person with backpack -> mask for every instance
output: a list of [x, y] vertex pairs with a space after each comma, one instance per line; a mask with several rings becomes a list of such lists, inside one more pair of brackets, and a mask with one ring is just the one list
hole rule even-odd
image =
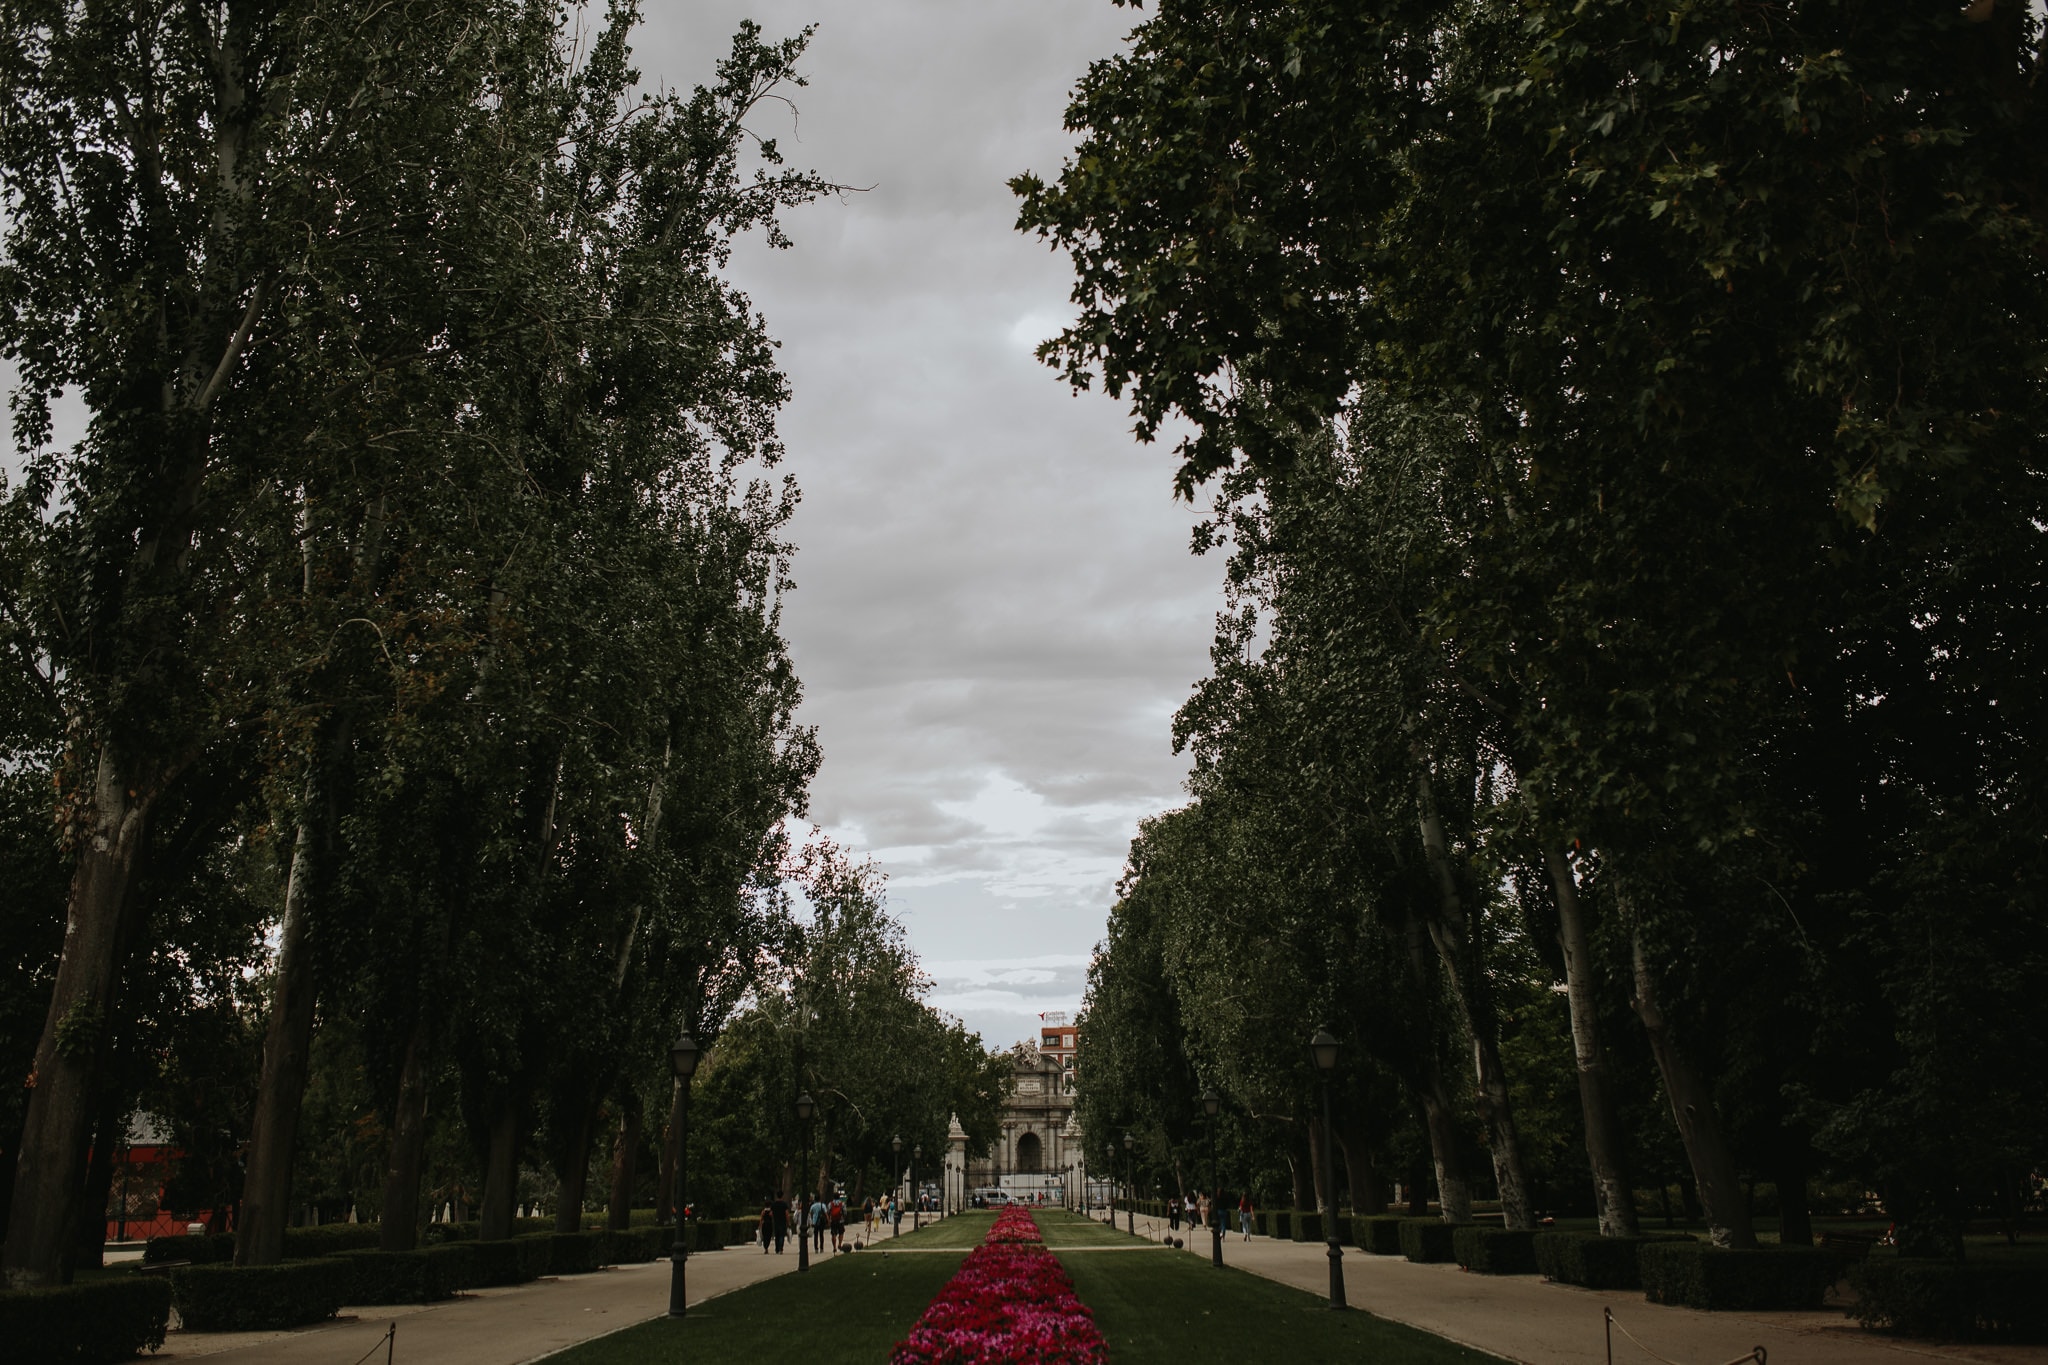
[[815, 1255], [823, 1252], [825, 1241], [827, 1208], [821, 1193], [814, 1196], [808, 1211], [809, 1234], [812, 1238], [812, 1250]]
[[836, 1253], [842, 1249], [844, 1233], [845, 1211], [843, 1202], [836, 1197], [831, 1202], [827, 1212], [828, 1227], [832, 1249]]

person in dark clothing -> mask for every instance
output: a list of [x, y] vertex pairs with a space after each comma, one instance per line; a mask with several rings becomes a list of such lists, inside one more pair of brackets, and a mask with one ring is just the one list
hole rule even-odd
[[768, 1254], [773, 1235], [772, 1195], [770, 1201], [765, 1203], [758, 1220], [758, 1236], [764, 1255]]
[[772, 1202], [773, 1231], [776, 1255], [784, 1252], [784, 1242], [789, 1230], [790, 1206], [788, 1201], [778, 1197]]

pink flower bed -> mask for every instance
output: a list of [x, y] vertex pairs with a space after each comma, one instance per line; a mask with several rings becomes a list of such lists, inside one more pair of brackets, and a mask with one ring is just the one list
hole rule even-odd
[[981, 1246], [970, 1253], [956, 1274], [933, 1300], [907, 1338], [892, 1350], [891, 1365], [1005, 1365], [1009, 1362], [1048, 1362], [1052, 1365], [1103, 1365], [1107, 1358], [1106, 1345], [1087, 1308], [1075, 1297], [1071, 1280], [1056, 1258], [1044, 1249], [1036, 1222], [1022, 1208], [1004, 1208]]

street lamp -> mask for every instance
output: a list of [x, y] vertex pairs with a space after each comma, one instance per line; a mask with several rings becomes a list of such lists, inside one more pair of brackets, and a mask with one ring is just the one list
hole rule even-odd
[[1127, 1130], [1123, 1136], [1123, 1144], [1126, 1152], [1125, 1179], [1127, 1210], [1127, 1230], [1130, 1235], [1135, 1236], [1135, 1219], [1134, 1204], [1129, 1195], [1134, 1187], [1134, 1138]]
[[[891, 1143], [893, 1160], [892, 1174], [898, 1174], [900, 1179], [902, 1170], [901, 1153], [903, 1146], [903, 1141], [899, 1134], [893, 1138]], [[892, 1227], [900, 1229], [900, 1216]], [[892, 1231], [892, 1236], [896, 1234]]]
[[692, 1036], [686, 1031], [676, 1039], [670, 1050], [671, 1070], [679, 1085], [679, 1123], [674, 1201], [677, 1213], [671, 1252], [671, 1289], [668, 1315], [677, 1318], [685, 1316], [687, 1307], [685, 1275], [689, 1226], [686, 1220], [687, 1202], [687, 1125], [690, 1082], [701, 1056], [701, 1049]]
[[921, 1227], [922, 1200], [917, 1178], [917, 1168], [921, 1158], [921, 1144], [913, 1146], [913, 1158], [911, 1166], [911, 1190], [914, 1212], [914, 1232]]
[[[796, 1113], [802, 1129], [800, 1169], [802, 1179], [808, 1182], [809, 1160], [810, 1122], [815, 1111], [815, 1103], [808, 1091], [800, 1092], [795, 1103]], [[809, 1268], [809, 1244], [810, 1240], [809, 1213], [810, 1199], [807, 1192], [801, 1195], [801, 1207], [798, 1215], [799, 1271], [806, 1272]]]
[[1319, 1029], [1310, 1042], [1310, 1053], [1319, 1078], [1323, 1105], [1322, 1180], [1324, 1195], [1324, 1218], [1330, 1275], [1329, 1308], [1341, 1311], [1347, 1307], [1341, 1261], [1342, 1255], [1336, 1220], [1337, 1199], [1334, 1185], [1333, 1134], [1331, 1115], [1330, 1084], [1338, 1062], [1340, 1047], [1339, 1040], [1326, 1029]]
[[1210, 1152], [1212, 1263], [1216, 1268], [1222, 1268], [1222, 1225], [1224, 1214], [1220, 1199], [1220, 1188], [1217, 1183], [1216, 1138], [1216, 1122], [1221, 1106], [1221, 1098], [1213, 1089], [1203, 1093], [1202, 1102], [1207, 1122]]

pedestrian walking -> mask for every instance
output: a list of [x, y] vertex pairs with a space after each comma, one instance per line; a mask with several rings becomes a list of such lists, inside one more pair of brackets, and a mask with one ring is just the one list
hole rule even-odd
[[1241, 1233], [1241, 1240], [1248, 1240], [1251, 1234], [1254, 1210], [1248, 1191], [1241, 1196], [1238, 1207], [1239, 1220]]
[[876, 1202], [871, 1196], [864, 1201], [863, 1214], [863, 1229], [865, 1241], [873, 1241], [876, 1222]]
[[832, 1249], [836, 1253], [842, 1248], [844, 1233], [845, 1209], [842, 1201], [835, 1197], [828, 1209], [828, 1227]]
[[791, 1209], [789, 1201], [778, 1196], [772, 1203], [775, 1252], [779, 1255], [784, 1253], [786, 1237], [790, 1229]]
[[1171, 1232], [1178, 1232], [1180, 1224], [1180, 1215], [1181, 1205], [1177, 1196], [1169, 1201], [1168, 1210], [1169, 1227]]
[[758, 1232], [764, 1255], [768, 1254], [773, 1236], [773, 1202], [772, 1196], [765, 1202], [758, 1221]]
[[825, 1245], [826, 1215], [827, 1210], [821, 1194], [815, 1197], [809, 1208], [809, 1231], [813, 1242], [812, 1249], [814, 1253], [823, 1253]]
[[1205, 1192], [1198, 1199], [1202, 1227], [1206, 1230], [1211, 1226], [1210, 1221], [1212, 1209], [1210, 1196]]

